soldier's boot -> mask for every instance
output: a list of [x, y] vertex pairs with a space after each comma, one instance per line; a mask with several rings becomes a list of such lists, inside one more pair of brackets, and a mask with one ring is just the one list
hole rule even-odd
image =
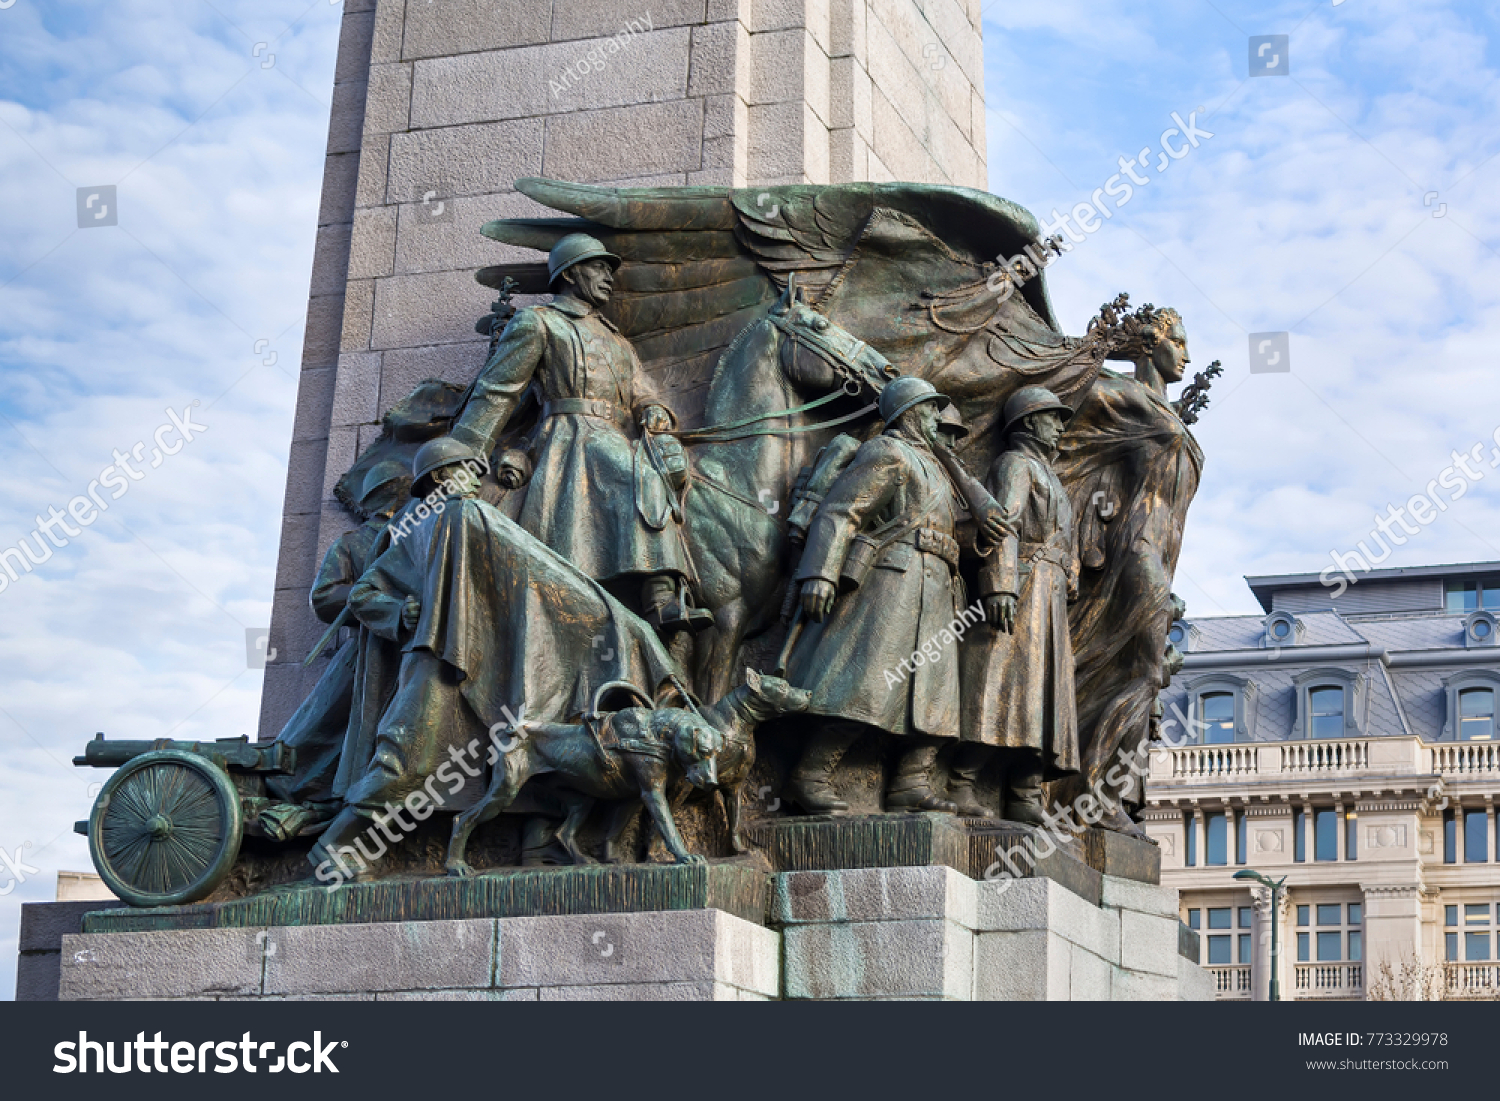
[[671, 575], [657, 575], [647, 579], [643, 584], [641, 602], [644, 618], [664, 639], [685, 630], [695, 634], [714, 626], [715, 621], [712, 613], [707, 609], [693, 606], [686, 581], [680, 582]]
[[975, 791], [977, 779], [989, 756], [989, 748], [977, 743], [965, 743], [959, 747], [950, 769], [949, 800], [954, 803], [960, 816], [969, 817], [992, 817], [991, 811], [978, 801]]
[[[343, 882], [361, 882], [372, 878], [372, 868], [358, 844], [366, 833], [374, 829], [371, 818], [361, 814], [353, 807], [345, 806], [330, 822], [309, 851], [307, 859], [315, 867], [316, 877], [325, 882], [336, 876]], [[385, 847], [383, 840], [379, 843], [382, 855]]]
[[1025, 824], [1039, 826], [1046, 824], [1042, 782], [1043, 772], [1041, 760], [1033, 754], [1028, 754], [1013, 766], [1008, 777], [1005, 804], [1005, 819]]
[[809, 814], [841, 813], [849, 809], [848, 804], [839, 798], [831, 783], [834, 770], [860, 735], [860, 730], [839, 726], [822, 729], [809, 740], [789, 780], [787, 794]]
[[900, 810], [938, 811], [951, 814], [958, 812], [955, 804], [938, 796], [932, 788], [932, 777], [940, 747], [939, 743], [922, 740], [905, 751], [887, 788], [886, 797], [886, 809], [891, 811]]

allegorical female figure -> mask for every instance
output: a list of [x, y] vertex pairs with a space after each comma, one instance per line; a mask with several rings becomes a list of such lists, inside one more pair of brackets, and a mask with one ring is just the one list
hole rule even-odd
[[1142, 800], [1139, 769], [1157, 695], [1169, 680], [1165, 639], [1174, 616], [1171, 587], [1187, 512], [1202, 476], [1203, 453], [1165, 389], [1182, 379], [1189, 359], [1185, 329], [1177, 310], [1148, 306], [1105, 321], [1114, 332], [1112, 358], [1132, 361], [1134, 377], [1103, 370], [1072, 418], [1056, 464], [1078, 515], [1081, 597], [1071, 611], [1083, 754], [1081, 773], [1052, 786], [1050, 794], [1059, 804], [1074, 801], [1085, 789], [1101, 791], [1106, 811], [1099, 825], [1124, 832], [1139, 833], [1126, 808]]

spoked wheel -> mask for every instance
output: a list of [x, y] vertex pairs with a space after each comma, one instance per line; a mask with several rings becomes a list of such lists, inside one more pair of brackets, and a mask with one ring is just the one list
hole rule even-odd
[[239, 854], [243, 825], [239, 796], [225, 772], [201, 756], [177, 750], [157, 750], [134, 758], [118, 769], [105, 784], [90, 816], [89, 840], [92, 859], [102, 879], [122, 900], [139, 907], [175, 905], [204, 899], [222, 882]]

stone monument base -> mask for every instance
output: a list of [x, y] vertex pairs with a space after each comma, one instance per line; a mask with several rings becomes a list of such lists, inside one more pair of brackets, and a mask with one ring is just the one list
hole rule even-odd
[[[1097, 904], [1047, 876], [976, 881], [945, 864], [918, 866], [780, 872], [771, 876], [763, 923], [678, 894], [679, 907], [541, 916], [474, 916], [432, 920], [377, 920], [294, 925], [240, 925], [60, 935], [59, 997], [65, 1000], [183, 999], [472, 1000], [1211, 1000], [1210, 978], [1180, 953], [1176, 890], [1101, 874]], [[698, 885], [705, 899], [747, 870], [735, 864], [663, 870]], [[126, 928], [131, 911], [96, 912], [84, 920], [90, 929]], [[571, 869], [567, 874], [632, 874], [628, 869]]]

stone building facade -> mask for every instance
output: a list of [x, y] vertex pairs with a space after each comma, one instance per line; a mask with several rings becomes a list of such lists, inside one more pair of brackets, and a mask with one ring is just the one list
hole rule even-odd
[[[1164, 697], [1166, 739], [1177, 744], [1152, 753], [1143, 821], [1163, 853], [1163, 883], [1179, 889], [1182, 920], [1200, 931], [1203, 957], [1221, 999], [1266, 999], [1271, 972], [1270, 921], [1278, 921], [1280, 997], [1287, 1000], [1414, 996], [1419, 986], [1448, 998], [1500, 997], [1500, 858], [1494, 800], [1500, 789], [1500, 743], [1496, 742], [1495, 705], [1500, 692], [1500, 652], [1495, 643], [1500, 608], [1500, 561], [1473, 564], [1369, 571], [1349, 584], [1308, 575], [1248, 578], [1266, 615], [1183, 619], [1171, 636], [1186, 659]], [[1286, 883], [1279, 914], [1272, 916], [1268, 889], [1231, 878], [1246, 867]]]
[[380, 417], [424, 378], [468, 383], [481, 368], [486, 344], [473, 328], [494, 295], [473, 279], [479, 267], [535, 257], [481, 237], [478, 227], [492, 218], [551, 215], [513, 189], [514, 179], [531, 175], [624, 186], [697, 185], [717, 187], [900, 180], [986, 187], [980, 0], [440, 0], [346, 0], [279, 555], [260, 727], [261, 738], [273, 738], [322, 670], [301, 663], [323, 630], [306, 599], [322, 552], [356, 521], [332, 495], [337, 480], [380, 430]]

